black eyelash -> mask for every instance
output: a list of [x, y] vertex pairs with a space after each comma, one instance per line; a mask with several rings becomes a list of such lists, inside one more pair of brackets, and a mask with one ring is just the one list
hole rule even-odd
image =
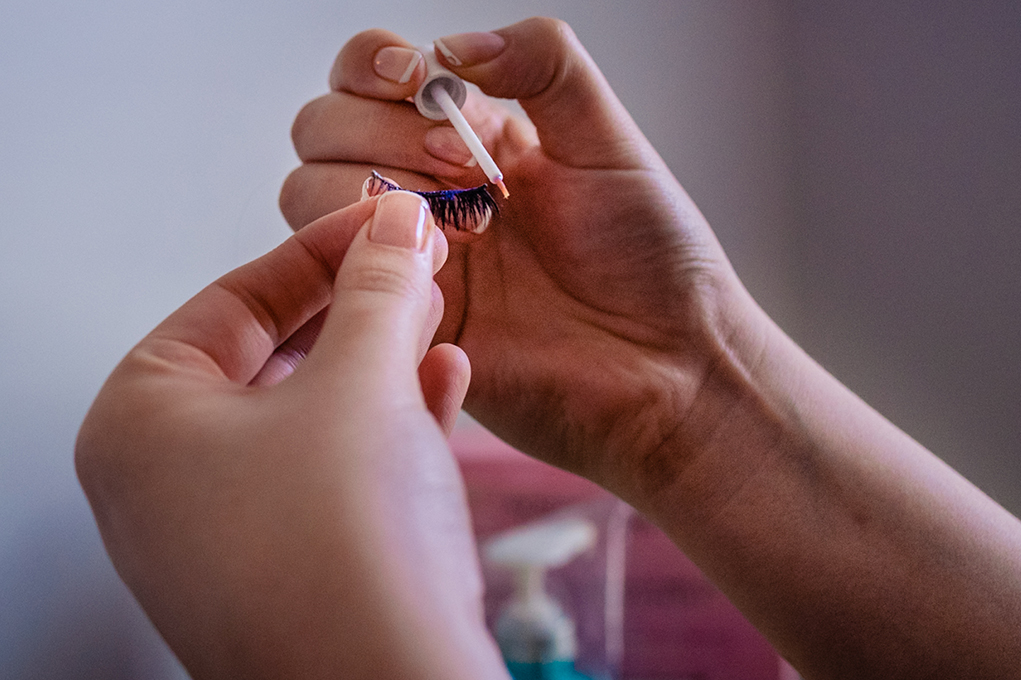
[[[431, 191], [420, 191], [408, 190], [425, 198], [436, 222], [441, 227], [448, 226], [458, 231], [474, 232], [471, 226], [488, 222], [492, 215], [500, 213], [498, 206], [485, 185], [468, 189]], [[386, 179], [373, 170], [371, 179], [374, 183], [388, 191], [395, 190], [403, 190], [400, 186]]]

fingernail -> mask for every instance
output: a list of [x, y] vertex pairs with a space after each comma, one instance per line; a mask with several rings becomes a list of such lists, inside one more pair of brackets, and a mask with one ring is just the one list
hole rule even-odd
[[389, 191], [379, 198], [368, 236], [370, 240], [376, 243], [411, 249], [421, 250], [425, 242], [429, 211], [427, 202], [418, 195], [404, 191]]
[[440, 126], [429, 129], [424, 138], [424, 148], [429, 154], [438, 159], [457, 166], [463, 166], [473, 160], [473, 156], [462, 139], [452, 127], [444, 126]]
[[377, 52], [373, 63], [375, 72], [382, 78], [401, 84], [409, 82], [423, 59], [423, 55], [415, 50], [399, 47], [385, 47]]
[[360, 201], [364, 201], [376, 196], [381, 195], [389, 191], [400, 190], [400, 186], [390, 178], [384, 177], [373, 171], [371, 175], [363, 182]]
[[474, 32], [452, 35], [434, 41], [435, 47], [451, 66], [472, 66], [489, 61], [498, 56], [503, 50], [505, 46], [505, 41], [503, 37], [495, 33], [485, 32]]

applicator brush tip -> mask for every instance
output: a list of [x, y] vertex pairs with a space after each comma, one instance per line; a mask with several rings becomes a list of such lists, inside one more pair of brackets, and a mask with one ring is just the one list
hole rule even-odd
[[502, 194], [505, 199], [509, 198], [509, 192], [506, 187], [503, 181], [502, 177], [498, 177], [493, 180], [496, 185], [501, 191]]

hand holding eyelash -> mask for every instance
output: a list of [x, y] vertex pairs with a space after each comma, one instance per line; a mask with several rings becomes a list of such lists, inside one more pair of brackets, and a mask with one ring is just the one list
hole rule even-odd
[[[448, 344], [423, 352], [422, 336], [431, 336], [431, 276], [443, 264], [444, 244], [422, 199], [406, 192], [393, 192], [324, 217], [266, 255], [230, 273], [203, 290], [138, 344], [111, 375], [84, 422], [76, 447], [76, 465], [112, 560], [193, 678], [338, 677], [411, 677], [476, 678], [504, 678], [497, 652], [478, 617], [464, 614], [481, 610], [481, 585], [460, 478], [445, 439], [467, 386], [469, 367], [462, 353]], [[307, 359], [283, 381], [278, 369], [264, 375], [283, 337], [295, 337], [317, 311], [323, 329]], [[407, 518], [414, 517], [416, 531], [406, 531]]]
[[[438, 43], [437, 59], [492, 97], [517, 99], [530, 120], [517, 118], [485, 97], [469, 97], [464, 113], [500, 167], [512, 196], [483, 235], [471, 244], [451, 244], [449, 261], [436, 277], [447, 305], [435, 339], [457, 342], [474, 366], [465, 408], [491, 430], [517, 448], [601, 483], [654, 519], [772, 636], [773, 642], [821, 676], [883, 677], [922, 667], [954, 677], [975, 677], [976, 659], [992, 660], [987, 677], [1008, 677], [1018, 667], [1018, 523], [952, 474], [935, 458], [858, 401], [784, 335], [744, 291], [705, 221], [628, 115], [570, 29], [554, 19], [533, 19], [492, 32], [449, 36]], [[445, 124], [426, 120], [408, 101], [423, 77], [413, 45], [384, 30], [356, 35], [342, 50], [331, 76], [332, 93], [306, 106], [294, 124], [295, 145], [304, 163], [285, 183], [280, 205], [293, 228], [358, 199], [362, 183], [373, 169], [416, 191], [475, 186], [484, 181]]]
[[[436, 340], [457, 341], [471, 359], [475, 376], [465, 407], [504, 439], [528, 452], [611, 485], [637, 448], [659, 446], [658, 422], [668, 422], [672, 410], [693, 398], [692, 387], [715, 347], [707, 316], [742, 298], [742, 290], [708, 226], [626, 112], [569, 28], [553, 19], [532, 19], [494, 32], [450, 36], [437, 43], [437, 59], [492, 97], [517, 99], [530, 118], [521, 120], [493, 101], [471, 92], [463, 112], [499, 165], [512, 194], [484, 234], [471, 244], [451, 243], [451, 258], [437, 277], [447, 306]], [[305, 163], [290, 176], [280, 196], [283, 212], [294, 229], [318, 216], [359, 199], [363, 183], [373, 170], [414, 191], [472, 187], [486, 182], [479, 168], [465, 167], [448, 124], [425, 119], [407, 99], [416, 92], [424, 75], [415, 46], [390, 32], [375, 30], [356, 35], [342, 50], [329, 77], [333, 92], [306, 105], [294, 124], [295, 147]], [[648, 417], [618, 431], [611, 424], [640, 405]], [[676, 370], [693, 377], [690, 381], [665, 381], [661, 376]], [[706, 298], [706, 291], [723, 294], [723, 300]]]
[[[494, 214], [499, 212], [498, 206], [485, 185], [469, 189], [415, 192], [427, 200], [437, 225], [442, 229], [481, 235], [486, 230]], [[362, 200], [391, 191], [401, 190], [401, 186], [372, 170], [371, 176], [364, 181], [362, 188]]]

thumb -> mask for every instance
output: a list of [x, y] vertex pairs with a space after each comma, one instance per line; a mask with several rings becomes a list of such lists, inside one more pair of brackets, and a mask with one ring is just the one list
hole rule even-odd
[[532, 18], [490, 33], [466, 33], [448, 36], [435, 41], [437, 58], [459, 76], [477, 85], [486, 94], [498, 98], [517, 99], [534, 124], [545, 153], [556, 161], [575, 167], [631, 168], [644, 166], [657, 156], [567, 23], [549, 18]]
[[321, 332], [303, 367], [318, 378], [331, 381], [345, 393], [363, 395], [380, 394], [422, 397], [417, 378], [417, 369], [421, 354], [421, 337], [427, 324], [432, 295], [432, 276], [442, 263], [433, 257], [437, 236], [434, 221], [425, 200], [410, 192], [394, 191], [379, 197], [372, 218], [365, 223], [353, 240], [337, 273], [332, 303]]

